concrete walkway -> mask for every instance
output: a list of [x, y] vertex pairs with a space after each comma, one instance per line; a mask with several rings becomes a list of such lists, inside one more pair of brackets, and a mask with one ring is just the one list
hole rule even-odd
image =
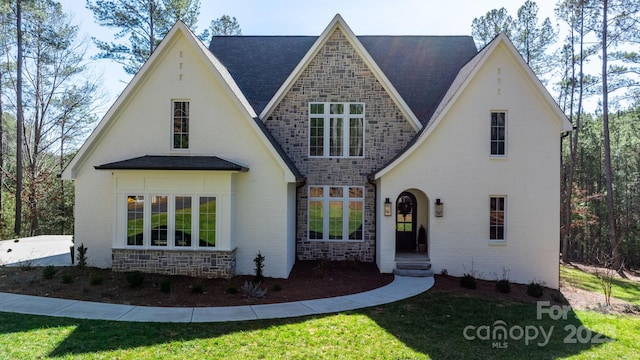
[[[386, 286], [369, 291], [351, 295], [320, 299], [274, 304], [221, 307], [152, 307], [102, 303], [4, 293], [0, 293], [0, 311], [5, 312], [73, 318], [139, 322], [218, 322], [284, 318], [340, 312], [390, 303], [417, 295], [431, 288], [435, 282], [432, 277], [423, 278], [395, 276], [394, 280]], [[71, 236], [39, 236], [14, 240], [0, 241], [0, 265], [13, 266], [27, 265], [34, 266], [71, 266], [69, 247], [71, 243]]]
[[417, 295], [431, 288], [435, 282], [433, 278], [420, 278], [396, 276], [392, 283], [380, 288], [356, 294], [329, 298], [274, 304], [222, 307], [199, 307], [179, 308], [138, 306], [92, 302], [22, 295], [6, 293], [0, 293], [0, 311], [6, 312], [74, 318], [140, 322], [217, 322], [283, 318], [332, 313], [380, 305], [393, 302]]

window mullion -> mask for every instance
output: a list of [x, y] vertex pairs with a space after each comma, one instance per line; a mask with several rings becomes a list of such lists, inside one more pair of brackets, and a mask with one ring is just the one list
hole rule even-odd
[[331, 125], [330, 120], [331, 114], [330, 116], [329, 106], [328, 102], [324, 107], [324, 112], [322, 116], [323, 120], [323, 157], [331, 157], [330, 152], [330, 130], [331, 132], [330, 125]]

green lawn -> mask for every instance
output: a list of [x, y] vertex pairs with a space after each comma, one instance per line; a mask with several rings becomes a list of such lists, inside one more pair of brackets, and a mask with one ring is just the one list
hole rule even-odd
[[[603, 294], [603, 291], [598, 277], [594, 274], [582, 271], [571, 266], [561, 265], [560, 271], [561, 273], [561, 278], [569, 284], [585, 290]], [[612, 281], [612, 297], [624, 300], [633, 304], [640, 305], [640, 284], [630, 280], [618, 278], [614, 278]], [[604, 294], [603, 296], [603, 303], [604, 301]]]
[[[234, 359], [260, 358], [277, 359], [343, 358], [354, 359], [446, 359], [477, 358], [522, 359], [561, 358], [584, 359], [621, 358], [640, 352], [640, 318], [605, 315], [593, 312], [569, 312], [567, 319], [553, 320], [548, 316], [536, 321], [536, 306], [446, 293], [433, 290], [400, 302], [378, 307], [331, 315], [278, 320], [203, 324], [176, 324], [130, 323], [70, 319], [0, 313], [0, 359], [24, 359], [54, 357], [64, 359], [138, 359], [142, 358], [183, 359], [217, 358]], [[468, 331], [477, 338], [470, 340], [464, 336], [464, 329], [472, 325], [476, 330], [485, 327], [495, 328], [494, 322], [503, 320], [509, 329], [535, 327], [553, 333], [548, 343], [538, 346], [545, 339], [540, 335], [526, 344], [524, 339], [509, 339], [503, 349], [494, 348], [491, 340], [479, 340], [475, 331]], [[588, 341], [594, 339], [614, 341], [595, 344]], [[565, 343], [565, 340], [581, 340], [588, 342]]]

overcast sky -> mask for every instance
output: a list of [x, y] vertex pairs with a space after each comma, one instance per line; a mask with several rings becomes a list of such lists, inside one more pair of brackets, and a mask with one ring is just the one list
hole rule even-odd
[[[206, 29], [211, 21], [225, 15], [236, 17], [244, 35], [319, 35], [337, 13], [341, 15], [356, 35], [471, 35], [471, 24], [474, 18], [482, 16], [492, 9], [505, 7], [511, 15], [515, 17], [518, 9], [526, 0], [328, 0], [201, 0], [201, 11], [196, 34]], [[102, 40], [109, 40], [115, 30], [96, 25], [92, 14], [85, 6], [85, 0], [59, 0], [62, 4], [64, 11], [74, 16], [73, 22], [80, 26], [80, 35], [88, 37], [93, 36]], [[110, 105], [124, 88], [131, 77], [123, 71], [121, 65], [115, 64], [107, 60], [97, 60], [92, 63], [95, 72], [102, 75], [106, 96], [106, 108]], [[538, 0], [539, 19], [549, 16], [555, 24], [554, 8], [557, 0]], [[89, 53], [96, 54], [95, 47], [91, 46]]]

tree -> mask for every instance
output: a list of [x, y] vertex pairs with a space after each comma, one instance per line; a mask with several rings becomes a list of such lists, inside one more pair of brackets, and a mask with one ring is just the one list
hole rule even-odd
[[235, 17], [231, 17], [227, 15], [223, 15], [223, 16], [217, 19], [212, 21], [209, 28], [213, 36], [243, 35], [240, 26]]
[[17, 45], [17, 60], [16, 83], [16, 100], [17, 114], [16, 137], [16, 190], [15, 209], [14, 234], [18, 235], [21, 234], [22, 222], [22, 198], [23, 176], [22, 158], [23, 150], [23, 127], [24, 121], [22, 97], [23, 86], [22, 81], [23, 53], [22, 6], [22, 0], [16, 0], [16, 23]]
[[544, 19], [542, 23], [538, 25], [538, 7], [536, 3], [530, 0], [527, 0], [519, 9], [517, 13], [517, 19], [513, 24], [513, 28], [512, 33], [514, 44], [527, 63], [538, 76], [550, 72], [548, 57], [545, 53], [548, 47], [554, 43], [556, 34], [548, 17]]
[[111, 59], [123, 65], [124, 70], [130, 74], [135, 74], [151, 54], [176, 21], [181, 20], [194, 31], [200, 10], [200, 0], [99, 0], [93, 1], [87, 0], [87, 8], [93, 12], [95, 20], [99, 25], [117, 29], [114, 38], [118, 40], [128, 37], [127, 42], [108, 42], [92, 38], [97, 47], [101, 52], [96, 56], [100, 58]]
[[544, 19], [542, 24], [538, 24], [538, 8], [535, 2], [528, 0], [519, 8], [516, 21], [507, 13], [505, 8], [491, 10], [484, 16], [479, 18], [475, 18], [472, 23], [472, 35], [478, 46], [483, 47], [501, 32], [504, 32], [511, 40], [525, 60], [540, 78], [550, 70], [544, 65], [548, 63], [548, 58], [546, 54], [547, 48], [555, 42], [555, 32], [551, 26], [551, 22], [549, 18]]
[[491, 40], [501, 32], [503, 32], [509, 37], [511, 37], [511, 33], [513, 18], [508, 14], [506, 9], [504, 8], [490, 10], [483, 17], [475, 18], [472, 22], [472, 35], [478, 47], [481, 48], [488, 44]]
[[39, 221], [41, 217], [43, 193], [57, 188], [51, 184], [59, 170], [55, 154], [56, 146], [60, 145], [60, 150], [64, 152], [64, 141], [71, 135], [81, 133], [96, 118], [90, 115], [97, 85], [96, 81], [86, 81], [84, 60], [85, 45], [76, 41], [78, 28], [71, 25], [68, 16], [63, 12], [60, 4], [52, 0], [44, 0], [33, 3], [24, 14], [24, 30], [25, 50], [24, 69], [26, 97], [26, 108], [24, 120], [26, 178], [28, 186], [25, 192], [29, 223], [29, 234], [34, 235], [40, 233]]

